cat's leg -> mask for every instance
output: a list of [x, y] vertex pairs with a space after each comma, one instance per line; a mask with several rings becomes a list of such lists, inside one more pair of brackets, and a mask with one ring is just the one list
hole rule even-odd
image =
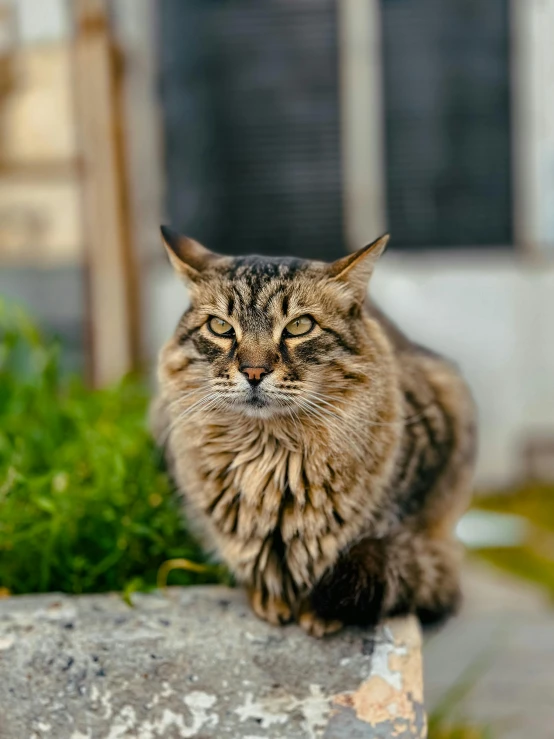
[[299, 605], [297, 610], [296, 617], [299, 624], [306, 633], [317, 638], [336, 633], [342, 629], [344, 624], [341, 620], [335, 619], [328, 619], [320, 617], [314, 609], [310, 599], [304, 599]]
[[385, 552], [386, 546], [383, 541], [367, 538], [357, 543], [341, 554], [334, 566], [328, 569], [311, 592], [309, 600], [312, 609], [318, 618], [327, 621], [339, 621], [345, 624], [368, 626], [374, 625], [382, 618], [385, 592]]
[[339, 631], [343, 626], [342, 622], [335, 620], [327, 620], [319, 617], [314, 611], [308, 599], [302, 599], [295, 604], [294, 611], [283, 598], [270, 595], [266, 590], [251, 586], [247, 591], [250, 604], [256, 615], [261, 619], [275, 626], [288, 624], [295, 618], [303, 629], [312, 636], [319, 638]]
[[424, 624], [438, 623], [457, 611], [460, 601], [459, 573], [460, 547], [451, 539], [433, 539], [426, 533], [406, 529], [384, 539], [363, 539], [342, 554], [333, 568], [327, 571], [311, 593], [310, 602], [317, 617], [326, 620], [339, 620], [346, 624], [373, 626], [384, 616], [416, 613]]
[[387, 615], [397, 615], [414, 611], [424, 626], [430, 626], [440, 624], [457, 613], [461, 604], [460, 567], [463, 550], [460, 544], [451, 537], [439, 538], [425, 531], [414, 532], [407, 529], [394, 539], [389, 551], [391, 555], [387, 572], [387, 585], [388, 591], [384, 609]]
[[292, 611], [289, 605], [282, 598], [270, 595], [266, 590], [254, 587], [250, 587], [247, 591], [250, 604], [254, 612], [259, 618], [268, 622], [273, 625], [283, 625], [289, 623], [292, 619]]

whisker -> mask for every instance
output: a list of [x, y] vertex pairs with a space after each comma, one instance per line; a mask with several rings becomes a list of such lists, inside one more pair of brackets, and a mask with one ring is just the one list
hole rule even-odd
[[[360, 426], [359, 420], [349, 418], [347, 414], [343, 413], [332, 413], [326, 409], [316, 404], [320, 412], [328, 414], [327, 417], [335, 418], [339, 420], [341, 424], [344, 428], [355, 436], [359, 437], [362, 426]], [[370, 440], [375, 440], [377, 437], [369, 431], [369, 427], [373, 424], [370, 422], [363, 426], [366, 436], [368, 436]]]
[[324, 414], [321, 408], [312, 403], [305, 398], [301, 398], [298, 402], [300, 406], [307, 414], [315, 417], [324, 422], [324, 424], [329, 424], [329, 420], [342, 420], [340, 417], [332, 416], [328, 414]]
[[344, 420], [344, 416], [340, 415], [337, 413], [333, 412], [322, 406], [318, 403], [304, 396], [303, 401], [316, 408], [322, 413], [330, 418], [336, 419], [340, 421]]
[[[371, 421], [367, 421], [367, 424], [373, 426], [386, 426], [409, 425], [413, 423], [416, 423], [420, 420], [425, 417], [426, 412], [435, 404], [432, 402], [425, 406], [422, 410], [417, 413], [407, 417], [402, 417], [397, 421], [387, 422]], [[308, 390], [309, 394], [320, 401], [335, 408], [337, 408], [327, 400], [325, 396], [312, 390]], [[331, 398], [335, 397], [331, 393], [327, 393], [327, 398], [331, 397]]]
[[209, 404], [218, 397], [216, 393], [210, 393], [199, 400], [187, 408], [175, 418], [172, 421], [164, 433], [160, 441], [162, 445], [165, 444], [171, 433], [177, 425], [181, 424], [186, 418], [199, 411]]

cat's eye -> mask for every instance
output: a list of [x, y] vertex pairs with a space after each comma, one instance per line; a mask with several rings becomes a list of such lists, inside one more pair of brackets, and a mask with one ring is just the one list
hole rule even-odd
[[316, 322], [308, 315], [304, 315], [294, 319], [288, 323], [285, 329], [285, 336], [300, 336], [308, 333], [312, 329]]
[[208, 326], [213, 333], [217, 335], [226, 337], [230, 337], [234, 335], [234, 330], [230, 323], [222, 319], [215, 317], [211, 317], [208, 322]]

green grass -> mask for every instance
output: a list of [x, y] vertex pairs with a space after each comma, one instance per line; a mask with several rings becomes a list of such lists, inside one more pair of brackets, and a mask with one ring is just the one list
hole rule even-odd
[[529, 483], [509, 491], [478, 497], [475, 502], [474, 507], [484, 510], [521, 516], [530, 522], [530, 535], [521, 545], [510, 547], [484, 548], [476, 552], [477, 556], [514, 575], [539, 585], [554, 599], [554, 487], [550, 485]]
[[496, 739], [496, 734], [490, 726], [477, 725], [464, 720], [460, 716], [463, 712], [462, 708], [464, 701], [474, 687], [476, 683], [487, 671], [493, 652], [497, 647], [491, 645], [488, 650], [476, 661], [467, 667], [463, 674], [444, 694], [438, 704], [428, 718], [428, 739]]
[[501, 547], [478, 550], [477, 555], [497, 567], [511, 574], [538, 585], [544, 589], [554, 601], [554, 559], [548, 558], [535, 551], [532, 545], [521, 547]]
[[428, 739], [494, 739], [494, 735], [489, 729], [467, 724], [460, 723], [458, 724], [446, 724], [434, 729], [430, 724], [429, 726]]
[[434, 725], [430, 722], [429, 724], [428, 739], [494, 739], [494, 735], [489, 729], [462, 723], [454, 724], [450, 723]]
[[[158, 570], [166, 560], [179, 558], [203, 562], [201, 550], [187, 531], [170, 482], [146, 427], [147, 393], [139, 380], [129, 378], [114, 388], [91, 390], [78, 378], [65, 378], [60, 370], [58, 346], [44, 338], [23, 313], [0, 302], [0, 588], [2, 592], [23, 593], [54, 591], [73, 593], [144, 589], [155, 585]], [[188, 584], [217, 579], [219, 572], [212, 567], [202, 573], [181, 570], [170, 576], [171, 584]]]
[[510, 490], [491, 494], [483, 494], [477, 497], [474, 502], [474, 507], [485, 510], [494, 511], [523, 516], [536, 525], [554, 533], [554, 486], [546, 484], [530, 482]]

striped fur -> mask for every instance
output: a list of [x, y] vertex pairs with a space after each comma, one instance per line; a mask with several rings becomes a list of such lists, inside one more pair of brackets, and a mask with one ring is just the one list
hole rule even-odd
[[[444, 359], [412, 343], [365, 298], [368, 281], [386, 238], [333, 264], [287, 259], [218, 257], [192, 241], [165, 230], [164, 236], [170, 259], [190, 288], [191, 304], [159, 358], [159, 394], [152, 411], [155, 434], [165, 449], [187, 510], [206, 546], [222, 559], [247, 588], [255, 613], [275, 624], [295, 619], [310, 633], [319, 636], [337, 629], [344, 623], [372, 624], [387, 613], [417, 612], [423, 621], [434, 621], [454, 610], [459, 598], [458, 573], [459, 552], [451, 531], [469, 502], [474, 453], [474, 408], [466, 387], [456, 370]], [[306, 336], [287, 336], [283, 329], [293, 318], [309, 314], [316, 323]], [[250, 387], [239, 367], [265, 367], [268, 373], [257, 388]], [[207, 325], [212, 315], [231, 324], [233, 336], [217, 336]]]

